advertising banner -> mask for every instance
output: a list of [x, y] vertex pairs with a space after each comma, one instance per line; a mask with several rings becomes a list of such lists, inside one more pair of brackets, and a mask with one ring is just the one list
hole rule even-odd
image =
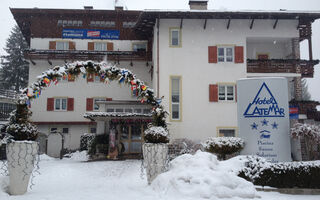
[[245, 146], [241, 154], [248, 155], [257, 155], [263, 157], [272, 162], [291, 161], [291, 150], [289, 133], [290, 129], [289, 120], [288, 89], [287, 79], [283, 78], [254, 78], [250, 79], [242, 79], [237, 81], [237, 96], [239, 136], [245, 141]]
[[79, 39], [104, 39], [119, 40], [120, 34], [119, 30], [109, 30], [83, 29], [63, 29], [62, 34], [62, 38]]

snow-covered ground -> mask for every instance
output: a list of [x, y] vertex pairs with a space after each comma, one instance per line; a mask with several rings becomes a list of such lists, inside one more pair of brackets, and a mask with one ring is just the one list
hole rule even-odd
[[246, 197], [250, 197], [254, 196], [254, 199], [269, 200], [277, 199], [280, 200], [320, 200], [320, 195], [286, 195], [273, 192], [257, 192], [252, 189], [252, 184], [243, 180], [235, 176], [231, 170], [236, 171], [241, 168], [242, 162], [238, 157], [227, 161], [219, 162], [209, 155], [204, 153], [198, 153], [194, 156], [186, 155], [175, 160], [172, 164], [169, 171], [157, 177], [154, 181], [151, 186], [148, 186], [146, 177], [141, 178], [141, 161], [137, 160], [115, 161], [83, 162], [86, 158], [85, 154], [81, 153], [77, 153], [70, 158], [61, 160], [42, 155], [40, 163], [40, 171], [41, 175], [37, 175], [34, 180], [35, 186], [24, 195], [20, 196], [10, 196], [5, 192], [8, 185], [8, 178], [0, 174], [0, 200], [74, 200], [87, 200], [91, 199], [98, 200], [120, 200], [124, 199], [137, 200], [152, 200], [159, 199], [172, 200], [219, 199], [222, 197], [229, 197], [228, 200], [244, 200], [238, 196]]

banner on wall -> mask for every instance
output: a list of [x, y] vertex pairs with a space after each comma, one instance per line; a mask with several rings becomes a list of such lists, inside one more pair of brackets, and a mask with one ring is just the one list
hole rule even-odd
[[251, 79], [242, 79], [237, 81], [237, 86], [238, 96], [237, 96], [239, 136], [245, 140], [245, 146], [241, 154], [248, 155], [257, 155], [263, 157], [272, 162], [291, 161], [291, 150], [289, 132], [290, 129], [289, 120], [288, 89], [287, 80], [284, 78], [255, 78]]
[[119, 40], [120, 34], [119, 30], [106, 30], [88, 29], [63, 29], [62, 34], [62, 38], [79, 39], [104, 39]]

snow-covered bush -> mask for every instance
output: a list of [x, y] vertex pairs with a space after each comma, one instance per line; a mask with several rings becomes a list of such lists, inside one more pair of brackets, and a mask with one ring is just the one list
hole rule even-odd
[[309, 124], [295, 123], [291, 129], [291, 136], [294, 137], [301, 137], [305, 136], [318, 143], [320, 143], [320, 126]]
[[191, 154], [193, 154], [198, 150], [202, 149], [202, 145], [191, 140], [184, 138], [180, 138], [182, 139], [176, 139], [170, 142], [169, 147], [169, 159], [171, 160], [177, 157], [178, 156], [188, 153]]
[[226, 155], [231, 154], [238, 152], [243, 149], [244, 145], [244, 143], [243, 139], [235, 137], [210, 137], [210, 138], [206, 140], [203, 144], [204, 149], [209, 152], [217, 154], [219, 158], [225, 160], [226, 156]]
[[9, 122], [2, 127], [0, 139], [11, 139], [17, 141], [29, 140], [33, 141], [36, 140], [38, 134], [37, 127], [29, 121], [29, 119], [32, 113], [31, 112], [28, 108], [27, 104], [23, 103], [25, 101], [21, 100], [18, 100], [17, 107], [17, 109], [13, 111], [10, 115]]
[[247, 158], [248, 160], [245, 165], [245, 168], [239, 172], [239, 176], [254, 183], [255, 185], [268, 186], [280, 188], [291, 188], [295, 187], [302, 188], [320, 188], [320, 161], [298, 162], [269, 163], [265, 159], [255, 156], [248, 156]]
[[169, 141], [169, 134], [167, 130], [164, 127], [160, 126], [150, 126], [149, 128], [144, 131], [144, 139], [146, 143], [168, 143]]
[[318, 145], [320, 145], [320, 126], [309, 124], [295, 123], [291, 129], [291, 137], [295, 138], [299, 138], [304, 140], [305, 144], [305, 148], [306, 152], [305, 152], [309, 160], [314, 160], [319, 159], [317, 150], [318, 149]]

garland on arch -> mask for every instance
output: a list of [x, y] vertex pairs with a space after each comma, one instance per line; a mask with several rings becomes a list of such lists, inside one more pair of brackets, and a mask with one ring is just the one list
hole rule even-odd
[[145, 103], [150, 105], [154, 108], [152, 108], [153, 119], [152, 124], [155, 126], [161, 126], [167, 129], [167, 125], [165, 120], [168, 114], [168, 112], [164, 110], [163, 106], [161, 104], [161, 99], [156, 98], [154, 95], [154, 91], [146, 85], [139, 79], [130, 71], [126, 69], [117, 67], [104, 62], [99, 63], [91, 61], [79, 61], [72, 63], [67, 63], [63, 66], [56, 66], [51, 69], [49, 69], [41, 74], [34, 83], [30, 85], [30, 87], [24, 89], [21, 94], [19, 104], [31, 105], [31, 100], [38, 98], [41, 94], [41, 92], [44, 88], [48, 87], [52, 84], [56, 84], [62, 79], [72, 76], [78, 77], [80, 74], [84, 78], [87, 76], [92, 74], [100, 76], [101, 82], [108, 83], [112, 81], [117, 81], [121, 84], [125, 84], [131, 86], [131, 90], [134, 90], [138, 99], [140, 99], [141, 103]]

